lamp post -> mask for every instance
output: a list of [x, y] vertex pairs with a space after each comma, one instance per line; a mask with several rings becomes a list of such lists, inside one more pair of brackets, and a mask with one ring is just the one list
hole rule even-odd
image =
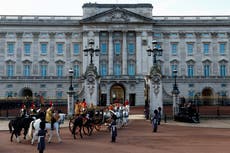
[[73, 97], [74, 91], [72, 83], [73, 77], [73, 69], [71, 68], [70, 67], [69, 71], [70, 85], [68, 93], [67, 91], [68, 95], [68, 115], [71, 116], [73, 115], [73, 110], [74, 106]]
[[146, 79], [147, 84], [149, 84], [149, 83], [153, 85], [150, 85], [149, 94], [148, 94], [150, 102], [149, 105], [149, 115], [151, 118], [154, 114], [154, 110], [158, 108], [159, 107], [163, 108], [162, 93], [162, 89], [161, 76], [162, 78], [160, 66], [157, 63], [157, 56], [162, 56], [162, 52], [163, 52], [162, 48], [158, 44], [156, 40], [152, 40], [152, 47], [149, 46], [146, 51], [147, 51], [148, 56], [152, 56], [153, 58], [153, 65], [150, 70], [150, 72], [149, 79]]
[[199, 117], [200, 119], [199, 114], [199, 102], [200, 92], [199, 92], [195, 94], [196, 106], [196, 118], [199, 123]]
[[173, 71], [174, 81], [172, 95], [173, 93], [173, 116], [175, 120], [175, 117], [178, 113], [179, 112], [178, 103], [178, 94], [180, 93], [178, 88], [177, 85], [176, 79], [177, 77], [177, 71], [175, 68]]
[[152, 41], [153, 47], [151, 50], [150, 45], [147, 50], [146, 50], [148, 54], [148, 56], [151, 56], [152, 54], [153, 58], [153, 65], [157, 64], [156, 57], [157, 56], [162, 56], [163, 49], [159, 46], [156, 45], [158, 44], [156, 40], [154, 40]]
[[219, 96], [220, 98], [221, 94], [219, 91], [217, 94], [218, 98], [217, 96], [217, 116], [220, 116], [220, 109], [219, 108], [220, 100]]
[[97, 45], [95, 49], [94, 47], [94, 43], [95, 44], [93, 40], [92, 39], [88, 41], [90, 42], [88, 44], [90, 45], [83, 50], [85, 52], [85, 56], [88, 56], [89, 53], [90, 57], [90, 64], [93, 64], [93, 57], [95, 52], [95, 56], [99, 56], [100, 49], [99, 49]]
[[72, 81], [73, 77], [73, 69], [71, 68], [70, 67], [69, 72], [70, 84], [69, 91], [73, 91]]
[[174, 93], [178, 95], [179, 93], [179, 89], [178, 89], [176, 80], [177, 76], [177, 70], [175, 69], [173, 70], [174, 82], [173, 89]]
[[97, 72], [97, 67], [94, 65], [93, 60], [93, 56], [99, 56], [100, 50], [97, 45], [95, 48], [95, 43], [93, 39], [90, 39], [88, 43], [88, 44], [83, 51], [84, 51], [84, 55], [86, 56], [90, 55], [90, 64], [87, 66], [85, 74], [86, 79], [85, 80], [85, 97], [86, 101], [87, 101], [95, 105], [97, 105], [97, 101], [99, 100], [99, 90], [100, 78]]

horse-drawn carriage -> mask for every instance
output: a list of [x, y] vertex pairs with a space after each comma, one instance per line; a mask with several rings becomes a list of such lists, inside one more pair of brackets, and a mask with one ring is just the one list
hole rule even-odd
[[175, 114], [174, 118], [177, 122], [178, 121], [193, 123], [199, 123], [199, 114], [196, 108], [190, 103], [189, 105], [185, 106], [184, 105], [179, 107], [179, 112], [176, 116]]
[[89, 136], [90, 135], [92, 134], [94, 129], [97, 131], [100, 131], [102, 127], [107, 130], [109, 130], [109, 127], [113, 120], [116, 120], [118, 128], [128, 124], [128, 110], [121, 107], [121, 108], [114, 110], [110, 110], [106, 107], [107, 108], [98, 108], [91, 110], [87, 110], [87, 112], [78, 116], [73, 116], [69, 121], [69, 128], [70, 132], [74, 135], [74, 139], [76, 139], [76, 135], [80, 135], [81, 139], [82, 138], [82, 134], [81, 132], [83, 129], [84, 134]]

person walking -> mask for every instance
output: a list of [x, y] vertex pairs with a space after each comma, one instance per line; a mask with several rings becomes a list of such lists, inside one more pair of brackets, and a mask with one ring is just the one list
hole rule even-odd
[[154, 113], [152, 120], [152, 125], [153, 131], [151, 132], [157, 132], [158, 122], [158, 112], [155, 108]]
[[53, 118], [54, 109], [53, 104], [54, 103], [50, 102], [50, 106], [46, 111], [46, 115], [45, 120], [46, 122], [51, 124], [51, 130], [54, 130], [53, 123], [54, 123], [52, 118]]
[[158, 125], [160, 125], [161, 121], [161, 117], [162, 115], [161, 112], [162, 114], [161, 109], [162, 111], [161, 107], [158, 107]]
[[114, 143], [116, 142], [117, 133], [116, 120], [114, 119], [111, 124], [110, 126], [111, 130], [111, 142]]
[[37, 150], [40, 152], [38, 153], [43, 153], [45, 149], [45, 135], [46, 137], [45, 123], [43, 120], [40, 124], [40, 130], [38, 132], [38, 141]]

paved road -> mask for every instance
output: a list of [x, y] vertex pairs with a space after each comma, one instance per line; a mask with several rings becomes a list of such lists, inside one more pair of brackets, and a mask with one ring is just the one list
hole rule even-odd
[[[67, 127], [62, 127], [61, 131], [63, 143], [58, 143], [56, 137], [51, 144], [46, 144], [46, 148], [45, 153], [74, 153], [72, 152], [81, 153], [120, 153], [155, 153], [153, 152], [162, 153], [225, 153], [229, 153], [230, 131], [230, 120], [205, 120], [198, 124], [192, 124], [170, 121], [160, 125], [157, 133], [152, 133], [151, 125], [148, 121], [144, 120], [142, 115], [131, 116], [130, 124], [128, 126], [118, 130], [117, 143], [110, 143], [110, 134], [106, 131], [95, 132], [92, 136], [86, 136], [82, 139], [78, 138], [74, 140]], [[0, 141], [0, 153], [33, 153], [38, 152], [36, 149], [36, 145], [30, 145], [30, 141], [23, 140], [20, 144], [15, 141], [11, 142], [9, 141], [10, 137], [9, 131], [3, 131], [0, 131], [1, 138]]]

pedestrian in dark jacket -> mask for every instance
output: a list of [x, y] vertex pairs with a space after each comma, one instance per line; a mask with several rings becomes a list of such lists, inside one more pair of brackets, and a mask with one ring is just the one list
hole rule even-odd
[[153, 132], [157, 132], [158, 120], [158, 112], [155, 108], [153, 118], [152, 117], [152, 122]]
[[110, 126], [111, 130], [111, 142], [116, 142], [117, 133], [116, 120], [113, 120], [113, 121]]
[[45, 149], [45, 135], [46, 137], [45, 123], [43, 120], [40, 124], [40, 130], [38, 132], [38, 144], [37, 148], [39, 152], [39, 153], [43, 153]]
[[161, 107], [158, 107], [158, 125], [160, 125], [161, 121]]

